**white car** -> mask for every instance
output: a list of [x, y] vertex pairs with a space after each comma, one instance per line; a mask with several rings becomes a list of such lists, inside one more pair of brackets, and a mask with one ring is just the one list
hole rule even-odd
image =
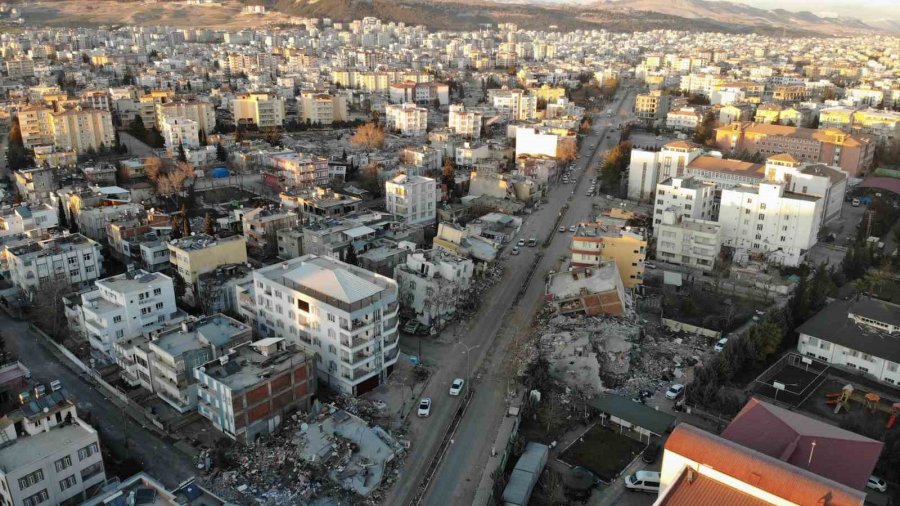
[[676, 400], [684, 393], [685, 387], [683, 384], [672, 384], [665, 394], [665, 398], [672, 400]]
[[728, 341], [728, 337], [724, 337], [719, 340], [718, 340], [714, 346], [714, 351], [718, 353], [719, 352], [723, 351]]
[[450, 396], [459, 396], [463, 388], [464, 384], [464, 380], [460, 378], [456, 378], [451, 385], [449, 392]]
[[520, 239], [517, 244], [518, 247], [524, 247], [525, 245], [525, 241], [524, 239]]
[[569, 232], [573, 233], [576, 232], [577, 228], [577, 226], [575, 225], [571, 225], [569, 228]]
[[423, 398], [420, 402], [417, 413], [419, 417], [429, 417], [430, 413], [432, 402], [431, 398]]
[[516, 246], [514, 246], [511, 251], [511, 255], [517, 255], [520, 253], [520, 249]]
[[566, 230], [565, 226], [561, 226], [558, 228], [558, 232], [560, 233], [564, 233]]
[[887, 488], [887, 483], [882, 479], [878, 477], [874, 476], [870, 476], [865, 487], [876, 490], [880, 492], [886, 492]]

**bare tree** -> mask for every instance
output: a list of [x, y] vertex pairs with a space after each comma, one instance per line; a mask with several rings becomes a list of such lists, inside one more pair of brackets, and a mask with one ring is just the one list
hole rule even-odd
[[62, 273], [56, 277], [43, 280], [40, 285], [30, 292], [32, 303], [32, 313], [38, 316], [35, 323], [54, 339], [58, 341], [63, 340], [66, 323], [63, 302], [65, 296], [75, 291]]
[[161, 174], [162, 170], [162, 161], [159, 157], [151, 156], [146, 159], [144, 163], [145, 173], [148, 179], [155, 182]]
[[385, 136], [384, 130], [374, 123], [370, 122], [359, 126], [350, 141], [353, 145], [365, 148], [366, 150], [379, 149], [383, 148], [384, 144]]
[[567, 139], [560, 141], [557, 147], [557, 160], [564, 162], [569, 162], [575, 159], [577, 155], [577, 145], [574, 139]]

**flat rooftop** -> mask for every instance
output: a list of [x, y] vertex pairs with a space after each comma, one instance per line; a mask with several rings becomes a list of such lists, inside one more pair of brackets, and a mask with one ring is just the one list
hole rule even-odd
[[48, 431], [31, 436], [20, 437], [14, 440], [7, 446], [0, 448], [0, 468], [9, 471], [33, 464], [55, 455], [63, 448], [73, 444], [86, 445], [88, 440], [93, 438], [95, 433], [76, 423], [54, 427]]
[[290, 370], [307, 361], [307, 355], [298, 348], [293, 347], [277, 351], [267, 356], [258, 351], [257, 346], [266, 346], [267, 338], [254, 343], [250, 343], [237, 347], [234, 354], [230, 354], [224, 364], [219, 360], [212, 361], [204, 365], [208, 376], [229, 387], [233, 392], [238, 393], [268, 379], [262, 377], [264, 373], [278, 373]]
[[247, 325], [223, 314], [218, 314], [201, 318], [193, 322], [184, 322], [161, 333], [152, 344], [174, 356], [178, 356], [187, 351], [204, 347], [211, 345], [220, 348], [229, 344], [238, 336], [251, 333], [252, 329]]
[[616, 263], [611, 261], [602, 263], [596, 267], [579, 268], [553, 274], [549, 277], [547, 291], [556, 297], [562, 299], [575, 297], [586, 293], [599, 293], [616, 290], [621, 280]]

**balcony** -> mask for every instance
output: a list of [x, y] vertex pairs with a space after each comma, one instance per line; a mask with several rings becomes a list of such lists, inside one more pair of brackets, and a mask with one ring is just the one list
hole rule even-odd
[[369, 352], [357, 352], [352, 354], [346, 353], [341, 353], [341, 360], [345, 363], [354, 367], [360, 365], [365, 361], [372, 358], [373, 355]]
[[342, 346], [353, 349], [363, 346], [369, 343], [371, 341], [368, 339], [355, 336], [352, 337], [341, 333], [341, 337], [340, 341]]
[[399, 307], [399, 303], [398, 301], [394, 301], [386, 306], [384, 310], [384, 315], [386, 316], [396, 312], [397, 311]]
[[355, 382], [378, 371], [374, 370], [362, 369], [359, 369], [349, 372], [346, 371], [342, 372], [341, 377]]

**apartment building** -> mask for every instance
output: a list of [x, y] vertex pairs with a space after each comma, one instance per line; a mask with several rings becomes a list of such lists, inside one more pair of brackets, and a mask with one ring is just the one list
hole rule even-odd
[[337, 193], [330, 188], [322, 187], [317, 187], [313, 189], [297, 192], [284, 192], [280, 194], [280, 199], [283, 206], [288, 209], [294, 210], [299, 214], [301, 222], [310, 223], [317, 221], [331, 220], [357, 211], [362, 200], [354, 196]]
[[256, 270], [253, 274], [258, 328], [263, 336], [283, 336], [290, 342], [303, 345], [322, 358], [316, 362], [319, 384], [336, 391], [352, 395], [360, 395], [382, 384], [398, 359], [398, 288], [394, 280], [331, 258], [307, 255]]
[[100, 448], [98, 433], [89, 425], [78, 418], [75, 404], [67, 398], [64, 390], [59, 390], [48, 395], [34, 398], [3, 417], [6, 422], [0, 432], [4, 444], [0, 449], [0, 502], [12, 506], [35, 506], [41, 504], [76, 504], [90, 496], [107, 482]]
[[200, 274], [209, 272], [222, 265], [247, 262], [247, 245], [246, 238], [241, 235], [237, 235], [226, 237], [218, 237], [205, 234], [197, 234], [190, 237], [172, 240], [167, 244], [170, 255], [170, 262], [186, 285], [195, 285]]
[[417, 170], [424, 171], [438, 171], [442, 170], [442, 151], [427, 145], [413, 145], [402, 148], [400, 152], [400, 159], [401, 163], [415, 166]]
[[155, 104], [156, 112], [156, 122], [154, 123], [161, 132], [167, 120], [175, 118], [187, 120], [194, 122], [197, 126], [198, 131], [202, 131], [206, 134], [210, 134], [214, 131], [216, 124], [215, 107], [210, 103], [198, 101], [178, 100], [174, 100], [168, 102]]
[[635, 98], [634, 112], [637, 118], [646, 126], [650, 127], [659, 125], [666, 118], [669, 108], [670, 96], [663, 94], [659, 89], [648, 93], [638, 94]]
[[272, 168], [278, 172], [287, 188], [298, 189], [307, 189], [329, 184], [329, 167], [327, 158], [307, 153], [284, 152], [271, 155], [266, 159], [266, 165]]
[[37, 167], [15, 171], [16, 185], [17, 192], [27, 201], [45, 200], [49, 199], [51, 193], [57, 189], [56, 182], [53, 170], [41, 167]]
[[900, 385], [900, 305], [865, 296], [852, 300], [831, 302], [797, 329], [799, 336], [797, 350], [802, 354], [825, 361], [829, 364], [862, 372], [878, 380], [894, 385]]
[[198, 386], [194, 371], [198, 367], [224, 355], [231, 349], [252, 339], [252, 327], [222, 314], [216, 314], [182, 322], [178, 325], [162, 331], [149, 344], [149, 375], [152, 381], [154, 391], [159, 397], [181, 413], [194, 410], [197, 405], [197, 394]]
[[480, 139], [483, 120], [483, 113], [480, 111], [467, 111], [464, 104], [455, 104], [450, 106], [449, 111], [448, 127], [455, 133], [467, 139]]
[[115, 133], [109, 111], [94, 109], [82, 110], [78, 108], [56, 111], [47, 106], [37, 105], [22, 109], [18, 114], [23, 143], [27, 149], [45, 145], [52, 145], [58, 148], [75, 150], [79, 155], [91, 149], [98, 150], [102, 147], [111, 148], [115, 143]]
[[17, 234], [21, 234], [32, 231], [43, 232], [58, 226], [58, 213], [56, 209], [49, 205], [45, 204], [24, 204], [10, 208], [9, 207], [0, 209], [0, 237]]
[[629, 199], [641, 201], [647, 201], [651, 199], [655, 192], [656, 185], [670, 178], [685, 177], [688, 165], [703, 153], [701, 147], [691, 142], [679, 140], [670, 142], [657, 151], [651, 151], [640, 149], [632, 149], [629, 167], [628, 190], [627, 194]]
[[684, 107], [679, 109], [667, 112], [665, 124], [667, 128], [678, 131], [694, 131], [702, 120], [702, 116], [696, 108], [690, 107]]
[[387, 211], [396, 216], [402, 221], [410, 225], [434, 223], [436, 217], [436, 207], [439, 196], [436, 180], [420, 176], [410, 176], [401, 174], [385, 183], [385, 201]]
[[508, 121], [533, 121], [537, 116], [537, 98], [535, 94], [530, 94], [527, 90], [502, 88], [504, 89], [489, 89], [487, 99], [495, 110]]
[[73, 149], [58, 147], [51, 145], [42, 145], [33, 147], [35, 165], [39, 167], [44, 167], [57, 168], [64, 167], [68, 168], [77, 166], [77, 154]]
[[232, 101], [232, 111], [235, 124], [240, 126], [245, 125], [254, 125], [261, 129], [273, 127], [280, 127], [284, 124], [285, 112], [285, 104], [283, 98], [267, 93], [255, 93], [239, 93]]
[[261, 207], [249, 210], [243, 213], [241, 220], [243, 233], [247, 240], [247, 248], [262, 255], [267, 256], [274, 254], [277, 250], [277, 232], [282, 229], [296, 227], [300, 220], [299, 215], [292, 210], [280, 208]]
[[721, 249], [721, 227], [717, 222], [713, 221], [688, 217], [681, 215], [675, 210], [670, 208], [663, 211], [660, 217], [660, 222], [654, 226], [654, 233], [658, 237], [656, 247], [656, 258], [666, 262], [701, 270], [707, 272], [712, 271]]
[[173, 282], [171, 278], [161, 273], [151, 273], [139, 270], [125, 273], [96, 281], [94, 290], [82, 292], [80, 307], [71, 308], [80, 314], [81, 328], [92, 349], [108, 357], [113, 357], [113, 347], [117, 342], [153, 332], [184, 320], [188, 316], [177, 308]]
[[598, 266], [605, 261], [615, 261], [623, 284], [626, 289], [642, 283], [647, 247], [647, 242], [644, 230], [639, 228], [619, 225], [610, 219], [610, 223], [599, 222], [579, 224], [573, 237], [570, 250], [572, 265], [576, 267]]
[[809, 250], [817, 241], [818, 232], [823, 222], [824, 204], [822, 197], [787, 191], [785, 182], [767, 181], [755, 186], [741, 185], [722, 190], [718, 221], [722, 225], [722, 244], [735, 249], [734, 258], [741, 263], [752, 256], [757, 256], [770, 263], [794, 266], [801, 264]]
[[411, 314], [423, 325], [439, 327], [451, 320], [455, 314], [457, 305], [462, 299], [470, 286], [474, 271], [474, 264], [471, 259], [458, 256], [441, 249], [411, 251], [406, 257], [406, 262], [395, 267], [394, 274], [399, 290], [399, 298], [402, 310]]
[[6, 249], [6, 255], [9, 272], [9, 278], [12, 284], [33, 297], [43, 289], [59, 283], [74, 287], [84, 287], [99, 279], [103, 272], [102, 254], [100, 244], [80, 234], [70, 234], [39, 241], [31, 241]]
[[839, 167], [851, 177], [860, 177], [873, 165], [875, 145], [871, 136], [850, 134], [837, 129], [826, 129], [818, 130], [782, 125], [767, 125], [755, 123], [733, 123], [716, 129], [716, 142], [719, 149], [730, 151], [746, 151], [752, 153], [760, 153], [766, 156], [784, 153], [788, 153], [800, 161], [812, 163], [816, 162]]
[[544, 156], [556, 158], [560, 156], [564, 150], [564, 145], [576, 146], [577, 140], [576, 136], [569, 131], [565, 130], [550, 128], [538, 128], [530, 127], [515, 127], [515, 135], [516, 157], [525, 156]]
[[299, 114], [300, 121], [310, 124], [317, 125], [330, 125], [334, 122], [343, 122], [349, 119], [346, 96], [337, 94], [331, 94], [315, 91], [302, 91], [298, 98]]
[[[660, 224], [665, 211], [673, 212], [680, 217], [708, 220], [713, 220], [718, 213], [715, 206], [716, 186], [711, 183], [702, 182], [692, 177], [677, 177], [668, 179], [658, 184], [656, 188], [656, 199], [654, 205], [654, 225]], [[658, 231], [654, 227], [654, 237]]]
[[427, 131], [428, 123], [428, 111], [426, 108], [417, 106], [412, 103], [405, 103], [401, 105], [390, 104], [385, 106], [385, 121], [387, 130], [398, 131], [405, 136], [424, 136]]
[[766, 181], [785, 182], [787, 191], [820, 197], [823, 205], [823, 224], [827, 223], [841, 215], [845, 196], [848, 185], [848, 178], [847, 173], [836, 167], [813, 163], [802, 163], [787, 153], [771, 156], [765, 162]]
[[53, 111], [52, 109], [41, 104], [34, 104], [22, 108], [17, 112], [17, 117], [24, 146], [28, 148], [45, 145], [53, 145], [55, 140], [50, 117]]
[[108, 111], [112, 111], [112, 104], [110, 90], [84, 90], [79, 96], [81, 108], [90, 109], [98, 109]]
[[195, 369], [194, 374], [198, 384], [198, 413], [212, 422], [213, 426], [231, 438], [252, 443], [259, 435], [275, 432], [294, 410], [307, 411], [310, 407], [311, 398], [316, 391], [315, 357], [295, 344], [288, 344], [284, 338], [266, 338], [261, 340], [236, 346], [221, 356]]
[[331, 74], [332, 83], [351, 89], [358, 89], [383, 94], [389, 94], [390, 83], [405, 82], [423, 83], [434, 81], [434, 76], [426, 71], [414, 70], [395, 70], [379, 71], [347, 69], [332, 69]]
[[550, 306], [559, 314], [574, 314], [597, 315], [603, 314], [618, 315], [625, 313], [627, 299], [621, 277], [614, 261], [605, 261], [595, 266], [575, 268], [548, 275], [545, 291], [545, 298]]
[[436, 99], [440, 105], [449, 105], [449, 87], [447, 84], [435, 82], [424, 82], [418, 83], [410, 81], [404, 81], [391, 84], [388, 89], [390, 102], [395, 104], [412, 103], [424, 106], [430, 106]]
[[200, 130], [197, 122], [185, 118], [175, 117], [166, 117], [161, 124], [161, 133], [164, 139], [166, 149], [169, 154], [177, 154], [180, 147], [189, 148], [197, 148], [200, 146], [199, 133]]
[[33, 77], [35, 74], [34, 60], [22, 58], [23, 59], [16, 59], [6, 60], [4, 63], [6, 68], [7, 76], [11, 79], [19, 79], [27, 77]]

